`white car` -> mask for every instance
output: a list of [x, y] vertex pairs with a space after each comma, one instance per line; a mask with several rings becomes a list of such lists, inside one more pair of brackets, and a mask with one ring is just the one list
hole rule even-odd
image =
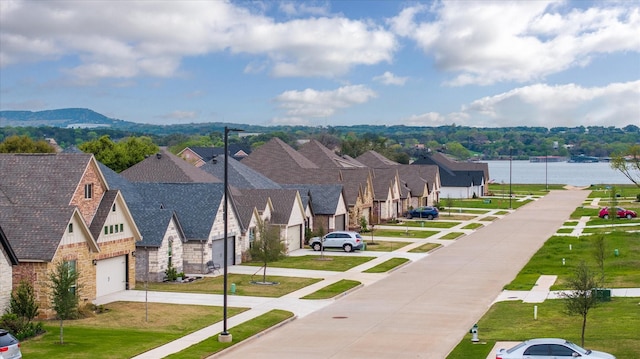
[[324, 248], [341, 248], [346, 252], [350, 252], [362, 249], [363, 245], [363, 239], [359, 233], [351, 231], [335, 231], [327, 234], [323, 237], [314, 237], [310, 239], [309, 246], [315, 251], [319, 251]]
[[496, 359], [551, 359], [572, 358], [595, 359], [615, 359], [615, 356], [607, 353], [585, 349], [567, 340], [554, 338], [542, 338], [538, 339], [533, 339], [525, 341], [509, 349], [500, 349], [496, 354]]
[[3, 329], [0, 329], [0, 359], [21, 359], [22, 357], [19, 341], [7, 331]]

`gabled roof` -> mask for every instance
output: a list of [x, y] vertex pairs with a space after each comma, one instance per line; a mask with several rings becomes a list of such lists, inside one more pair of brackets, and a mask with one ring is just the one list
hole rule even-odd
[[397, 167], [402, 184], [411, 191], [412, 196], [423, 197], [428, 195], [424, 190], [434, 190], [434, 187], [440, 174], [439, 167], [435, 165], [404, 165], [404, 164]]
[[[84, 231], [91, 251], [99, 251], [97, 244], [81, 214], [76, 207], [71, 205], [75, 193], [87, 169], [92, 165], [99, 166], [92, 154], [78, 153], [61, 153], [57, 154], [0, 154], [0, 222], [13, 249], [20, 261], [51, 261], [55, 254], [70, 221], [76, 216], [80, 225], [79, 231]], [[98, 180], [103, 182], [108, 191], [108, 186], [101, 172], [97, 172]]]
[[[441, 170], [441, 176], [446, 170], [451, 175], [455, 175], [454, 172], [461, 171], [482, 171], [485, 181], [488, 181], [489, 177], [488, 163], [476, 162], [461, 162], [455, 161], [440, 152], [428, 152], [418, 157], [412, 164], [427, 164], [438, 165]], [[445, 187], [445, 181], [441, 184]]]
[[374, 191], [374, 200], [379, 201], [386, 201], [389, 191], [394, 185], [396, 181], [395, 180], [398, 175], [397, 166], [394, 167], [374, 169], [371, 171], [373, 175], [372, 179]]
[[[297, 201], [299, 195], [297, 190], [293, 189], [249, 189], [245, 190], [242, 190], [242, 195], [238, 197], [238, 201], [241, 201], [246, 204], [250, 201], [255, 201], [255, 207], [259, 208], [263, 208], [265, 203], [270, 200], [273, 206], [273, 212], [270, 221], [271, 224], [288, 224], [291, 217], [291, 212], [297, 203], [301, 206], [301, 202]], [[302, 207], [299, 208], [304, 212]]]
[[8, 257], [10, 265], [17, 265], [18, 263], [18, 258], [12, 248], [1, 226], [0, 227], [0, 244], [4, 250], [4, 251]]
[[282, 186], [285, 188], [296, 189], [300, 192], [301, 198], [308, 197], [311, 204], [313, 213], [321, 215], [335, 215], [343, 190], [343, 186], [339, 184], [288, 184]]
[[384, 156], [373, 150], [369, 150], [356, 158], [356, 160], [371, 168], [382, 168], [392, 166], [396, 166], [400, 164], [388, 159]]
[[[182, 150], [178, 155], [179, 155], [188, 148], [201, 158], [205, 162], [211, 162], [214, 158], [219, 159], [223, 157], [224, 151], [224, 147], [210, 147], [194, 146], [192, 147], [188, 147]], [[238, 160], [243, 158], [252, 152], [249, 146], [245, 146], [238, 144], [228, 144], [229, 157], [230, 156]]]
[[122, 172], [121, 175], [128, 180], [132, 182], [147, 182], [170, 183], [220, 183], [221, 180], [197, 167], [190, 164], [181, 158], [174, 155], [164, 148], [155, 155], [151, 156]]
[[298, 152], [315, 164], [321, 168], [366, 167], [362, 164], [350, 157], [342, 157], [338, 155], [333, 151], [329, 149], [316, 140], [311, 140], [300, 147]]
[[176, 212], [187, 240], [207, 240], [213, 224], [224, 193], [223, 184], [219, 183], [134, 183], [135, 188], [143, 199], [146, 208], [166, 209]]
[[[0, 205], [12, 205], [45, 206], [49, 205], [68, 206], [87, 168], [94, 159], [92, 154], [78, 153], [59, 153], [57, 154], [0, 154]], [[102, 182], [107, 182], [101, 177]]]
[[[279, 184], [265, 176], [259, 172], [236, 160], [228, 156], [228, 181], [229, 185], [239, 189], [277, 189], [282, 187]], [[217, 163], [209, 162], [200, 167], [204, 171], [211, 174], [220, 179], [224, 179], [224, 156], [220, 156], [215, 162]]]
[[242, 163], [261, 173], [271, 179], [277, 182], [274, 178], [288, 173], [290, 175], [298, 172], [302, 169], [306, 170], [319, 168], [319, 167], [280, 139], [275, 137], [252, 152], [249, 156], [242, 160]]

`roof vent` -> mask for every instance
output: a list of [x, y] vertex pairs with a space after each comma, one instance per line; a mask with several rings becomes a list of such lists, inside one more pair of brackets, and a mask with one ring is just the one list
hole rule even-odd
[[157, 159], [161, 159], [162, 158], [162, 154], [161, 153], [157, 153], [156, 155]]

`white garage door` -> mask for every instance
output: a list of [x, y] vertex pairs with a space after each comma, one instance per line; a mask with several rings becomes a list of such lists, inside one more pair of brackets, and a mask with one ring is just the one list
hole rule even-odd
[[[223, 239], [219, 239], [212, 242], [212, 256], [214, 264], [218, 264], [222, 267], [224, 264], [224, 243]], [[235, 236], [227, 237], [227, 265], [230, 266], [235, 264]]]
[[101, 296], [116, 292], [121, 291], [126, 289], [126, 256], [121, 256], [100, 260], [98, 260], [96, 266], [96, 275], [97, 279], [96, 288], [96, 295]]
[[295, 225], [297, 226], [292, 226], [287, 228], [287, 242], [288, 240], [287, 247], [288, 251], [291, 251], [296, 250], [301, 248], [301, 238], [302, 225]]

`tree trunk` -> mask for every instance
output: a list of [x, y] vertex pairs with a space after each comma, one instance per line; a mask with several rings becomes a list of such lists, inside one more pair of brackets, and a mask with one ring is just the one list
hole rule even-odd
[[581, 338], [581, 346], [584, 347], [585, 330], [586, 328], [587, 317], [585, 314], [583, 317], [582, 329]]
[[266, 283], [266, 274], [267, 264], [266, 261], [264, 265], [263, 276], [263, 283]]
[[63, 344], [63, 319], [61, 319], [60, 322], [60, 344]]

